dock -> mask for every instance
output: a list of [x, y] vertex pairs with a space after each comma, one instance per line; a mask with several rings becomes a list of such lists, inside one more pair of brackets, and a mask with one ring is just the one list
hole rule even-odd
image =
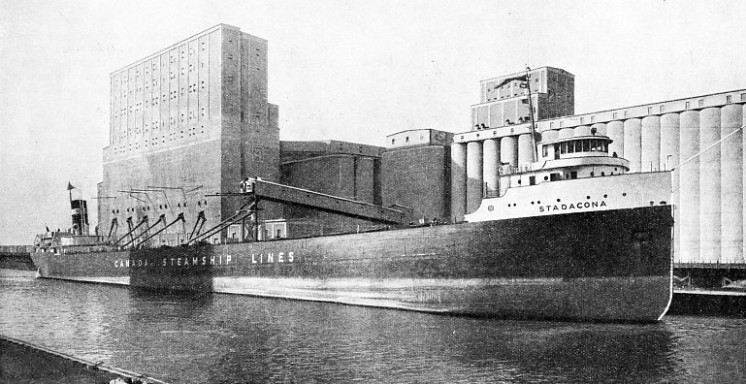
[[167, 384], [162, 381], [142, 374], [122, 369], [98, 362], [90, 361], [14, 338], [0, 335], [0, 382], [7, 383], [36, 383], [40, 384], [75, 383], [109, 383], [113, 380], [129, 381], [133, 383], [152, 384]]

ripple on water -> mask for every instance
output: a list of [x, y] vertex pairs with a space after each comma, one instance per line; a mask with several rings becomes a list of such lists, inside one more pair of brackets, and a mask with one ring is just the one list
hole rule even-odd
[[708, 382], [713, 376], [723, 383], [742, 382], [746, 362], [736, 357], [746, 355], [743, 319], [670, 317], [658, 325], [582, 324], [542, 322], [519, 322], [429, 315], [421, 313], [229, 295], [203, 295], [162, 293], [120, 287], [15, 277], [0, 277], [0, 333], [87, 358], [176, 382], [206, 383], [271, 382], [345, 383], [349, 382], [588, 383], [683, 383]]

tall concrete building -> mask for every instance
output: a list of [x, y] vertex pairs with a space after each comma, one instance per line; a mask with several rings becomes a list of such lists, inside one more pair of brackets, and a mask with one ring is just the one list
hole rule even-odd
[[[529, 111], [530, 105], [534, 107], [536, 119], [543, 119], [574, 114], [574, 75], [561, 69], [549, 67], [541, 67], [525, 72], [521, 72], [488, 79], [480, 81], [480, 103], [472, 106], [472, 122], [474, 130], [493, 128], [526, 122], [530, 117]], [[527, 74], [532, 78], [530, 82], [523, 81]], [[531, 100], [529, 100], [529, 89], [530, 88]]]
[[[99, 185], [99, 234], [113, 238], [124, 235], [135, 225], [151, 226], [159, 220], [169, 224], [183, 214], [185, 222], [170, 227], [152, 240], [150, 245], [169, 244], [182, 243], [200, 220], [205, 229], [234, 214], [242, 201], [226, 196], [211, 196], [219, 193], [238, 192], [240, 181], [246, 177], [259, 176], [267, 180], [279, 181], [279, 143], [278, 108], [267, 101], [267, 41], [242, 32], [238, 28], [221, 24], [204, 31], [111, 73], [111, 108], [110, 143], [103, 151], [104, 166], [103, 181]], [[263, 217], [271, 217], [278, 214], [268, 207]]]
[[[712, 268], [745, 267], [746, 263], [744, 180], [746, 176], [744, 146], [746, 139], [742, 128], [746, 122], [746, 90], [732, 91], [576, 115], [564, 115], [564, 111], [572, 111], [571, 96], [564, 96], [562, 106], [546, 107], [541, 104], [550, 99], [535, 98], [534, 112], [553, 110], [559, 114], [539, 115], [535, 130], [541, 134], [541, 140], [590, 135], [592, 130], [613, 140], [608, 151], [630, 161], [630, 172], [649, 172], [672, 170], [673, 186], [672, 201], [675, 206], [674, 257], [679, 265], [708, 265]], [[496, 182], [499, 167], [505, 165], [520, 167], [532, 161], [535, 151], [531, 138], [531, 124], [525, 121], [516, 124], [492, 117], [492, 104], [521, 95], [515, 93], [517, 81], [496, 81], [511, 92], [494, 91], [491, 100], [487, 95], [491, 82], [482, 81], [482, 102], [474, 106], [474, 125], [470, 131], [456, 134], [451, 148], [452, 214], [458, 220], [478, 207], [484, 194]], [[543, 81], [541, 77], [537, 80], [532, 72], [529, 80], [532, 85]], [[573, 92], [572, 86], [558, 92]]]
[[435, 220], [443, 222], [450, 221], [450, 145], [453, 137], [452, 133], [429, 129], [406, 130], [387, 136], [387, 146], [382, 158], [382, 170], [383, 180], [382, 199], [384, 206], [397, 208], [408, 214], [408, 221], [415, 222], [421, 221], [428, 222]]

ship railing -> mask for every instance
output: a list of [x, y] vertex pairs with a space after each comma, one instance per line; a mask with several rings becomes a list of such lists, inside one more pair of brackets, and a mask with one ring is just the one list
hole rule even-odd
[[501, 197], [500, 192], [499, 190], [486, 190], [484, 193], [484, 198], [497, 198]]

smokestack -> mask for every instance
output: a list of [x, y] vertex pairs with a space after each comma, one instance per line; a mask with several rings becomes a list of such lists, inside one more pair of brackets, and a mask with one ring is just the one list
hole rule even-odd
[[73, 233], [76, 235], [89, 235], [88, 231], [89, 229], [88, 224], [87, 201], [80, 199], [71, 200], [71, 209], [73, 229]]

